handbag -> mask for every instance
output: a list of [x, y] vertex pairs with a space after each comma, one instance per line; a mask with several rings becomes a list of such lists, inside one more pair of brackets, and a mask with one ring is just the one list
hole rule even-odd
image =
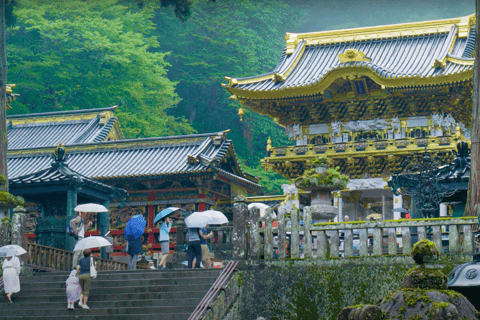
[[92, 257], [91, 259], [90, 262], [90, 275], [92, 279], [95, 279], [97, 276], [97, 270], [95, 268], [94, 262]]

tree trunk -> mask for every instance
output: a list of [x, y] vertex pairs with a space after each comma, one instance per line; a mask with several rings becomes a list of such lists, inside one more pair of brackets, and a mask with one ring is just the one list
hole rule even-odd
[[5, 21], [5, 12], [6, 0], [0, 0], [0, 174], [7, 179], [6, 187], [8, 192], [7, 162], [7, 138], [6, 115], [6, 92], [7, 70], [6, 44]]
[[480, 66], [479, 59], [480, 61], [480, 34], [479, 29], [480, 7], [480, 0], [476, 0], [476, 26], [477, 30], [475, 38], [475, 58], [473, 84], [473, 96], [472, 115], [473, 125], [471, 137], [471, 170], [469, 184], [469, 200], [467, 209], [465, 213], [466, 216], [477, 216], [477, 206], [480, 201], [480, 156], [480, 148], [479, 144], [480, 126], [478, 119], [480, 112], [480, 85], [479, 78], [480, 74], [479, 70]]

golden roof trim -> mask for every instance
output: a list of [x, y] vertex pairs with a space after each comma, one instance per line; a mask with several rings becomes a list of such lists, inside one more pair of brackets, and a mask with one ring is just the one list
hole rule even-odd
[[[234, 87], [226, 87], [232, 95], [235, 95], [240, 103], [246, 103], [245, 99], [259, 100], [266, 99], [281, 99], [317, 95], [329, 88], [335, 80], [342, 77], [346, 79], [350, 77], [356, 78], [363, 76], [368, 77], [384, 88], [390, 88], [409, 87], [429, 85], [438, 85], [458, 82], [473, 79], [473, 70], [464, 71], [464, 72], [447, 75], [428, 77], [412, 76], [389, 78], [384, 78], [370, 68], [365, 66], [354, 66], [352, 67], [336, 69], [329, 72], [321, 81], [307, 86], [287, 88], [285, 90], [255, 91], [244, 90]], [[465, 64], [473, 64], [473, 62], [458, 60]], [[448, 56], [446, 60], [451, 59], [452, 63], [456, 59]]]
[[294, 49], [302, 40], [306, 41], [306, 45], [330, 44], [335, 43], [351, 42], [378, 39], [383, 39], [399, 37], [416, 36], [439, 33], [449, 32], [454, 25], [458, 25], [458, 36], [461, 38], [467, 38], [470, 30], [470, 27], [476, 23], [474, 14], [468, 16], [446, 19], [388, 25], [347, 29], [325, 31], [306, 33], [286, 33], [285, 39], [286, 39], [287, 54], [293, 53]]

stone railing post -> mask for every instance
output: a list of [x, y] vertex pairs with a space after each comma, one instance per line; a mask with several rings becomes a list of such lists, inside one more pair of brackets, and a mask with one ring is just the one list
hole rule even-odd
[[240, 259], [246, 259], [246, 224], [248, 208], [245, 197], [240, 195], [234, 199], [235, 201], [233, 208], [233, 232], [232, 236], [233, 252], [233, 259], [239, 260]]
[[[23, 206], [18, 206], [12, 210], [15, 212], [12, 218], [11, 239], [11, 245], [17, 245], [25, 249], [27, 248], [27, 243], [25, 235], [26, 233], [26, 228], [27, 218], [25, 213], [26, 211]], [[20, 259], [23, 260], [22, 257], [21, 255]]]
[[0, 219], [0, 247], [4, 246], [8, 244], [9, 244], [9, 239], [11, 227], [10, 219], [8, 218], [2, 218], [4, 219]]

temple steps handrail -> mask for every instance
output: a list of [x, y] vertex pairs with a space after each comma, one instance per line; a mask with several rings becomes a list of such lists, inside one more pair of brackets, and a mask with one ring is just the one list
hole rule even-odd
[[[28, 243], [27, 246], [26, 264], [36, 269], [46, 271], [69, 271], [73, 269], [72, 261], [73, 259], [73, 252], [51, 247], [36, 244], [32, 243]], [[120, 262], [112, 260], [100, 258], [94, 258], [97, 271], [106, 270], [128, 270], [128, 263]]]

